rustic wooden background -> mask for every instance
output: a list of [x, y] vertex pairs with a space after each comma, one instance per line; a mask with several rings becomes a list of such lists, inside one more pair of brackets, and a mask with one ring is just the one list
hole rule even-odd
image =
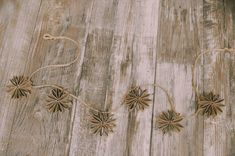
[[16, 101], [11, 99], [5, 91], [5, 86], [14, 75], [29, 74], [37, 68], [50, 64], [64, 63], [74, 59], [76, 54], [76, 47], [72, 44], [62, 41], [46, 41], [42, 39], [43, 33], [50, 33], [54, 35], [64, 35], [72, 38], [80, 42], [80, 61], [71, 67], [44, 70], [33, 77], [34, 84], [41, 84], [56, 83], [64, 86], [77, 95], [97, 108], [114, 107], [120, 106], [123, 96], [131, 85], [151, 84], [157, 82], [169, 90], [176, 104], [176, 109], [186, 116], [195, 112], [194, 95], [192, 88], [192, 66], [195, 56], [203, 49], [231, 47], [235, 48], [235, 0], [230, 0], [0, 0], [0, 150], [0, 156], [235, 156], [235, 95], [235, 56], [231, 54], [213, 54], [204, 56], [197, 67], [196, 79], [199, 90], [214, 91], [221, 94], [225, 99], [226, 106], [222, 115], [214, 119], [209, 119], [201, 117], [193, 117], [182, 121], [185, 127], [181, 133], [169, 135], [163, 135], [161, 131], [155, 129], [155, 116], [169, 107], [164, 93], [159, 89], [148, 86], [149, 91], [153, 94], [153, 101], [147, 110], [137, 113], [129, 113], [124, 106], [115, 113], [117, 120], [117, 126], [114, 133], [107, 137], [101, 137], [92, 135], [87, 125], [87, 117], [89, 110], [74, 100], [72, 109], [63, 113], [50, 114], [44, 107], [44, 100], [49, 89], [34, 90], [29, 98]]

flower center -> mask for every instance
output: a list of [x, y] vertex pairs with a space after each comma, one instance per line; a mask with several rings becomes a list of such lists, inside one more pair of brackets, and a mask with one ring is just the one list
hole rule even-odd
[[174, 121], [170, 120], [169, 119], [168, 124], [172, 124], [172, 122]]

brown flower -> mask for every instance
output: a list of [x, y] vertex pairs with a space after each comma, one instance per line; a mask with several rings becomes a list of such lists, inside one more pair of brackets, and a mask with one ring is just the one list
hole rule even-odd
[[53, 112], [57, 112], [59, 111], [61, 112], [70, 107], [71, 107], [72, 103], [71, 99], [69, 98], [69, 94], [67, 93], [62, 89], [55, 88], [53, 89], [52, 90], [50, 95], [48, 95], [48, 99], [46, 101], [46, 106], [49, 110], [49, 111]]
[[170, 110], [163, 112], [158, 116], [156, 122], [157, 120], [158, 128], [162, 130], [164, 134], [168, 132], [177, 131], [175, 132], [180, 132], [181, 128], [182, 128], [184, 127], [180, 124], [180, 121], [184, 120], [183, 119], [183, 117], [179, 114], [181, 113], [178, 113], [173, 110]]
[[31, 94], [32, 86], [32, 81], [27, 78], [29, 77], [19, 76], [15, 76], [11, 79], [10, 80], [11, 84], [7, 86], [7, 92], [8, 92], [12, 95], [11, 98], [15, 98], [17, 99], [21, 98], [25, 96], [26, 97], [29, 95], [27, 94]]
[[138, 111], [139, 110], [143, 110], [147, 107], [149, 106], [149, 101], [150, 103], [151, 99], [149, 99], [150, 94], [148, 94], [146, 89], [144, 90], [143, 91], [140, 87], [136, 87], [132, 89], [131, 89], [125, 97], [124, 99], [124, 103], [127, 105], [130, 111], [134, 110]]
[[111, 131], [112, 133], [115, 126], [116, 126], [115, 121], [116, 119], [113, 118], [114, 115], [110, 113], [94, 112], [92, 112], [90, 117], [89, 124], [90, 122], [90, 127], [93, 134], [99, 134], [100, 136], [104, 135], [104, 134], [108, 136], [108, 135]]
[[222, 112], [221, 106], [222, 107], [226, 105], [220, 103], [225, 100], [221, 98], [220, 99], [219, 95], [216, 95], [212, 92], [208, 92], [210, 93], [204, 93], [201, 95], [200, 95], [198, 103], [198, 110], [203, 112], [202, 113], [203, 115], [207, 115], [209, 118], [209, 116], [213, 116], [213, 117]]

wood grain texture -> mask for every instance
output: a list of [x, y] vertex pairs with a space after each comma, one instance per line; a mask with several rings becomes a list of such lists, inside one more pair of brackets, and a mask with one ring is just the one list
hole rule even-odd
[[[223, 47], [227, 47], [225, 41], [226, 37], [225, 32], [226, 31], [225, 26], [225, 2], [218, 1], [214, 0], [204, 1], [204, 49], [210, 49]], [[206, 55], [204, 58], [204, 91], [212, 91], [216, 93], [221, 95], [225, 100], [227, 106], [223, 111], [227, 112], [226, 108], [229, 108], [230, 100], [228, 100], [230, 95], [229, 96], [228, 84], [229, 74], [226, 67], [230, 59], [228, 54], [223, 54], [213, 53], [210, 55]], [[220, 156], [221, 155], [228, 155], [226, 147], [227, 140], [227, 136], [226, 127], [221, 124], [225, 123], [224, 121], [228, 120], [226, 113], [224, 113], [219, 117], [214, 119], [206, 118], [204, 120], [204, 143], [203, 152], [204, 154]], [[217, 124], [211, 123], [211, 121], [215, 122], [220, 123], [219, 125]]]
[[[235, 107], [233, 103], [235, 91], [234, 55], [229, 53], [223, 54], [214, 53], [203, 56], [198, 63], [195, 77], [199, 92], [212, 90], [224, 97], [226, 106], [222, 114], [214, 119], [201, 117], [191, 117], [183, 121], [184, 128], [181, 133], [166, 135], [156, 128], [156, 117], [160, 112], [168, 109], [169, 105], [165, 94], [159, 89], [147, 84], [158, 83], [168, 90], [175, 102], [176, 110], [186, 116], [190, 115], [195, 112], [195, 94], [192, 88], [192, 67], [195, 56], [200, 53], [202, 49], [223, 48], [235, 48], [235, 0], [141, 0], [32, 0], [0, 0], [0, 113], [0, 156], [7, 156], [235, 156], [235, 134]], [[55, 69], [46, 69], [36, 74], [33, 78], [34, 84], [57, 84], [63, 86], [97, 109], [105, 110], [120, 107], [114, 114], [117, 121], [115, 132], [106, 137], [95, 136], [90, 132], [88, 121], [89, 110], [74, 99], [72, 108], [62, 113], [49, 113], [45, 107], [45, 99], [50, 90], [49, 88], [34, 90], [28, 99], [12, 100], [5, 90], [10, 78], [15, 75], [28, 75], [39, 67], [54, 64], [69, 62], [75, 58], [77, 47], [66, 41], [46, 41], [42, 39], [43, 33], [50, 33], [54, 35], [64, 35], [79, 41], [80, 60], [72, 66]], [[124, 94], [134, 85], [145, 85], [143, 88], [148, 90], [153, 100], [149, 108], [141, 112], [129, 112], [126, 107], [122, 105]]]
[[[184, 116], [188, 116], [194, 112], [195, 112], [195, 98], [192, 89], [192, 65], [194, 57], [200, 52], [200, 48], [202, 41], [202, 1], [181, 1], [167, 0], [165, 1], [161, 1], [161, 13], [159, 23], [159, 29], [158, 42], [156, 72], [155, 78], [158, 83], [162, 84], [171, 94], [175, 102], [176, 111], [181, 112]], [[163, 135], [160, 130], [153, 131], [152, 140], [152, 155], [171, 156], [175, 155], [180, 156], [198, 156], [202, 155], [202, 149], [203, 129], [199, 119], [194, 117], [184, 120], [184, 128], [181, 134]], [[169, 104], [164, 93], [157, 89], [155, 93], [154, 116], [159, 115], [160, 112], [170, 109]], [[199, 79], [201, 75], [197, 75], [197, 79]]]

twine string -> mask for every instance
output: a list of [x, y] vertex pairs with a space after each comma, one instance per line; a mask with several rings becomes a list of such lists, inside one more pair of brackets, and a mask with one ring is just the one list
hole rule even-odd
[[44, 69], [49, 68], [65, 67], [69, 66], [73, 64], [78, 61], [79, 57], [79, 43], [72, 39], [64, 36], [54, 36], [50, 34], [44, 34], [43, 37], [44, 40], [66, 40], [70, 41], [76, 45], [77, 47], [77, 53], [78, 53], [75, 59], [70, 62], [64, 64], [60, 64], [50, 65], [39, 68], [30, 74], [32, 75], [29, 76], [29, 80], [30, 79], [38, 72]]
[[147, 84], [145, 85], [150, 85], [156, 87], [160, 89], [164, 92], [167, 97], [167, 99], [170, 105], [171, 110], [174, 110], [175, 112], [175, 105], [173, 99], [170, 95], [168, 91], [163, 87], [157, 83], [153, 83], [155, 84]]
[[167, 90], [160, 85], [156, 83], [152, 85], [155, 87], [157, 87], [161, 89], [166, 95], [169, 103], [172, 110], [175, 111], [175, 105], [172, 98]]

